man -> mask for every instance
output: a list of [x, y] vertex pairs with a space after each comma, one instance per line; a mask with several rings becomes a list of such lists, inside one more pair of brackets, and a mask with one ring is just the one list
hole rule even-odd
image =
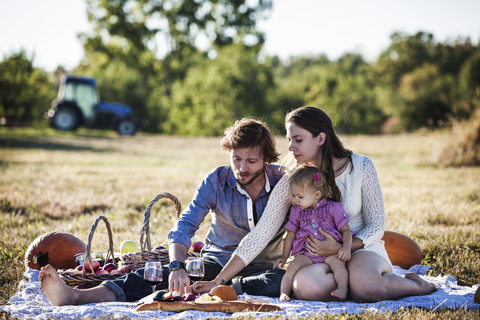
[[[230, 166], [221, 166], [207, 174], [199, 186], [193, 199], [181, 215], [169, 235], [169, 254], [171, 263], [168, 268], [164, 268], [164, 280], [158, 289], [168, 287], [170, 291], [191, 292], [190, 281], [186, 272], [184, 262], [191, 239], [208, 213], [212, 214], [212, 222], [205, 240], [205, 247], [201, 250], [205, 266], [205, 280], [219, 281], [216, 277], [228, 262], [240, 242], [258, 222], [267, 204], [271, 191], [283, 174], [282, 168], [272, 163], [277, 161], [279, 155], [276, 151], [274, 137], [266, 123], [251, 119], [242, 119], [226, 130], [220, 145], [230, 154]], [[53, 305], [80, 304], [105, 301], [136, 301], [151, 293], [151, 287], [144, 282], [141, 269], [113, 281], [107, 281], [95, 288], [88, 290], [76, 290], [66, 286], [52, 267], [48, 266], [42, 269], [39, 276], [42, 288]], [[274, 260], [282, 255], [281, 244], [285, 229], [281, 228], [259, 256], [241, 270], [233, 280], [233, 286], [239, 294], [243, 292], [256, 295], [278, 296], [284, 269], [272, 269]]]

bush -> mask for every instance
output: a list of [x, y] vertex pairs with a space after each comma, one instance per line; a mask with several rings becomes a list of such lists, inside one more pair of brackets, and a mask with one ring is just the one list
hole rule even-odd
[[439, 162], [445, 166], [480, 166], [480, 108], [478, 108], [467, 121], [457, 122], [452, 129], [452, 134], [453, 140], [442, 151], [440, 155]]
[[0, 61], [0, 118], [4, 118], [6, 122], [29, 124], [36, 123], [43, 121], [43, 113], [49, 109], [51, 102], [55, 96], [55, 91], [48, 74], [44, 71], [33, 66], [33, 58], [29, 58], [24, 50], [21, 50], [17, 53], [13, 53], [9, 56], [5, 57], [3, 61]]

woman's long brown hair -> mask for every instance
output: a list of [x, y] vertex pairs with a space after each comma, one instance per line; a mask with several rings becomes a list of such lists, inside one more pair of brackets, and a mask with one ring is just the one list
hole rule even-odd
[[321, 169], [325, 172], [326, 179], [331, 193], [331, 199], [334, 201], [341, 201], [341, 193], [335, 182], [335, 175], [333, 165], [333, 157], [340, 158], [348, 157], [352, 163], [352, 151], [345, 147], [335, 132], [331, 119], [325, 111], [316, 107], [306, 106], [293, 110], [286, 115], [285, 124], [294, 123], [298, 126], [310, 132], [315, 138], [322, 132], [324, 132], [326, 136], [322, 149]]

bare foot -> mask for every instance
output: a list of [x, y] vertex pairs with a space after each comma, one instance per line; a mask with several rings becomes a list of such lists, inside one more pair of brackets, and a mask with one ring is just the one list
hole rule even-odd
[[280, 301], [290, 302], [288, 301], [290, 301], [290, 297], [287, 295], [283, 293], [282, 293], [280, 297]]
[[62, 280], [56, 271], [50, 264], [40, 269], [39, 279], [41, 283], [41, 287], [52, 304], [54, 306], [73, 305], [75, 298], [75, 289], [68, 287]]
[[340, 299], [341, 300], [345, 300], [348, 290], [345, 288], [343, 287], [339, 287], [331, 293], [331, 295]]
[[428, 295], [436, 291], [437, 291], [437, 289], [435, 285], [424, 280], [418, 275], [414, 273], [410, 272], [405, 275], [405, 278], [415, 282], [418, 286], [420, 290], [418, 295]]

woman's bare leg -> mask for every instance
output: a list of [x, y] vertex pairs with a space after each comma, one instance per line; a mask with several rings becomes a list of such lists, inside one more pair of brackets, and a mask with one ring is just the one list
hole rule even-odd
[[281, 286], [281, 292], [280, 301], [290, 301], [290, 297], [292, 292], [292, 285], [295, 274], [301, 269], [306, 266], [312, 265], [313, 263], [311, 259], [307, 255], [301, 254], [294, 257], [293, 261], [289, 263], [287, 270], [285, 274], [282, 279]]
[[43, 290], [53, 306], [74, 305], [81, 305], [91, 303], [111, 301], [116, 301], [115, 293], [107, 287], [101, 285], [92, 289], [78, 290], [72, 288], [65, 284], [56, 271], [50, 264], [40, 269], [39, 279]]
[[303, 268], [298, 271], [294, 278], [293, 285], [293, 291], [297, 299], [317, 301], [338, 301], [338, 298], [332, 296], [331, 292], [335, 290], [337, 286], [329, 266], [323, 263], [318, 263]]
[[325, 263], [328, 264], [333, 273], [334, 278], [338, 287], [335, 290], [331, 292], [331, 295], [340, 299], [341, 300], [345, 300], [348, 292], [348, 272], [345, 265], [345, 262], [340, 260], [335, 256], [330, 256], [325, 259]]
[[405, 278], [394, 274], [389, 264], [379, 255], [375, 253], [366, 251], [362, 251], [352, 255], [351, 259], [347, 263], [347, 267], [349, 274], [349, 279], [350, 293], [353, 299], [358, 302], [375, 302], [383, 300], [393, 300], [408, 296], [427, 295], [436, 291], [435, 285], [424, 280], [417, 275], [412, 273], [407, 274]]

